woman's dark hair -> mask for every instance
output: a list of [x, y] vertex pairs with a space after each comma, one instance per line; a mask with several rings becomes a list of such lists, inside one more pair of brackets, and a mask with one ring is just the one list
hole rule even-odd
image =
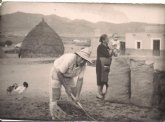
[[107, 34], [102, 34], [100, 37], [99, 42], [103, 42], [103, 40], [104, 40], [108, 37]]

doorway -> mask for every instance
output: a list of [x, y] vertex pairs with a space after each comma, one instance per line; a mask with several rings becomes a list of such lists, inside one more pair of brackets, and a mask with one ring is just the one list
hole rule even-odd
[[156, 56], [160, 56], [160, 40], [159, 39], [155, 39], [154, 41], [153, 39], [153, 55]]
[[125, 50], [126, 46], [125, 48], [125, 42], [120, 42], [120, 51], [121, 51], [120, 53], [121, 55], [125, 55]]

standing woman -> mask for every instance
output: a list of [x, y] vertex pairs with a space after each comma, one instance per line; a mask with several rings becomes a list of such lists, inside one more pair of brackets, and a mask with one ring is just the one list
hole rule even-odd
[[98, 91], [96, 97], [100, 99], [103, 99], [104, 94], [103, 93], [103, 89], [104, 85], [106, 86], [106, 90], [107, 92], [108, 84], [108, 74], [110, 70], [111, 59], [110, 48], [108, 47], [109, 39], [107, 35], [106, 34], [102, 34], [104, 35], [101, 35], [99, 40], [100, 44], [97, 48], [97, 53], [96, 68], [97, 81]]

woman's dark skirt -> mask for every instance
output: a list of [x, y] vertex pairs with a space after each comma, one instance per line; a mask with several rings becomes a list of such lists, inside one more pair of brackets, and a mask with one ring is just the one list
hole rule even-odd
[[101, 61], [100, 60], [96, 60], [96, 71], [97, 81], [97, 85], [100, 86], [105, 85], [103, 84], [108, 85], [108, 82], [105, 82], [101, 81], [102, 70]]

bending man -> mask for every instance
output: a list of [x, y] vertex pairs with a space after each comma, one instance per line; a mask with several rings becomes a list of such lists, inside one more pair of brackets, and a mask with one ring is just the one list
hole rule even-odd
[[[65, 116], [62, 118], [65, 118], [66, 113], [58, 107], [57, 102], [60, 98], [61, 94], [61, 85], [63, 85], [67, 94], [69, 98], [73, 98], [71, 96], [72, 93], [74, 95], [75, 99], [75, 101], [78, 101], [80, 96], [81, 88], [82, 90], [83, 78], [86, 67], [86, 63], [87, 61], [91, 63], [91, 62], [89, 59], [91, 52], [90, 48], [85, 48], [81, 50], [81, 51], [73, 53], [67, 53], [63, 55], [54, 61], [54, 64], [52, 68], [50, 78], [51, 78], [50, 83], [50, 112], [53, 120], [54, 119], [59, 119], [58, 114], [63, 115]], [[75, 77], [77, 77], [78, 76], [77, 82], [75, 85], [74, 78]], [[56, 111], [58, 108], [58, 112]]]

